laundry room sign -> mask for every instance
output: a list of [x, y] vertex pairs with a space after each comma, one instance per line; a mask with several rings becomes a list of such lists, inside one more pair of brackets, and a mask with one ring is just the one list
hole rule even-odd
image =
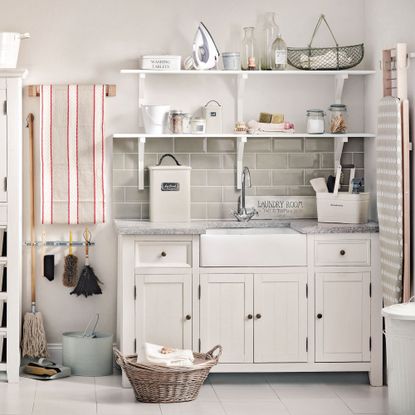
[[316, 204], [316, 198], [313, 196], [246, 196], [246, 203], [247, 207], [254, 208], [258, 211], [257, 219], [296, 219], [315, 218], [317, 217]]

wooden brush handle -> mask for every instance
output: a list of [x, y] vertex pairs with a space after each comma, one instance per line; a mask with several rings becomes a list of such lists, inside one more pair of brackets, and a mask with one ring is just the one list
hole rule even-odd
[[36, 265], [35, 238], [35, 188], [34, 165], [34, 116], [31, 112], [27, 117], [27, 121], [29, 130], [29, 149], [30, 181], [30, 229], [31, 251], [31, 297], [32, 305], [36, 300]]

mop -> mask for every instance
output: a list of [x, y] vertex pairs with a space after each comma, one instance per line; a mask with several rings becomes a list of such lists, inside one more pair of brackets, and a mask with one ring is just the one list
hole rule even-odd
[[93, 268], [89, 264], [89, 246], [91, 242], [91, 234], [88, 230], [87, 226], [84, 233], [85, 245], [85, 265], [82, 271], [77, 284], [75, 288], [70, 294], [83, 295], [86, 297], [91, 296], [95, 294], [102, 294], [102, 290], [99, 284], [103, 284], [95, 274]]
[[42, 314], [36, 311], [36, 265], [35, 240], [35, 235], [34, 188], [34, 131], [33, 126], [34, 118], [33, 114], [29, 114], [27, 119], [29, 130], [29, 134], [30, 144], [29, 148], [30, 152], [30, 163], [31, 185], [30, 204], [31, 212], [30, 216], [31, 234], [31, 312], [26, 312], [24, 317], [22, 341], [21, 343], [23, 356], [34, 357], [47, 357], [48, 354], [46, 336], [44, 328]]

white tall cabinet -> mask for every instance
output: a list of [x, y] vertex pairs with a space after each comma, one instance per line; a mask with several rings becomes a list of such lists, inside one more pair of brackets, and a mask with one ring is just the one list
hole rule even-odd
[[3, 345], [7, 342], [7, 349], [1, 354], [6, 357], [0, 362], [0, 370], [7, 373], [8, 382], [18, 382], [19, 378], [20, 356], [21, 297], [22, 249], [22, 80], [26, 74], [26, 70], [0, 70], [0, 227], [7, 239], [7, 252], [0, 258], [2, 277], [7, 275], [7, 283], [1, 285], [8, 288], [0, 292], [0, 304], [7, 315], [5, 322], [0, 329], [0, 340]]

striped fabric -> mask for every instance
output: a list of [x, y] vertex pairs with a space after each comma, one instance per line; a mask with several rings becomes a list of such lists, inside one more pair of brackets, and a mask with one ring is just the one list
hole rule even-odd
[[384, 302], [385, 306], [402, 302], [403, 247], [403, 195], [402, 185], [403, 181], [402, 172], [402, 141], [400, 99], [392, 97], [383, 97], [380, 102], [378, 109], [377, 161], [377, 200], [380, 235], [381, 274], [383, 289]]
[[105, 156], [104, 119], [105, 85], [68, 85], [64, 86], [42, 85], [40, 96], [40, 133], [41, 179], [41, 220], [43, 224], [71, 224], [104, 223], [105, 218], [104, 160]]

